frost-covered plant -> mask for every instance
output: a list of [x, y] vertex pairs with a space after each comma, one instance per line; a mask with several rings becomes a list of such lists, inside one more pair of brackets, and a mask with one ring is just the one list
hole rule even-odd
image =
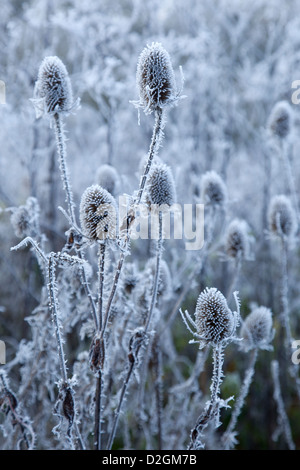
[[114, 197], [105, 189], [98, 185], [92, 185], [85, 190], [81, 198], [80, 207], [80, 220], [83, 233], [90, 241], [94, 242], [98, 240], [107, 240], [105, 239], [115, 240], [117, 235], [117, 206]]
[[216, 172], [212, 170], [212, 171], [207, 172], [202, 176], [201, 181], [201, 198], [204, 204], [208, 204], [212, 206], [216, 206], [223, 207], [227, 200], [227, 189], [225, 184], [223, 180], [220, 175]]
[[268, 127], [270, 132], [281, 139], [285, 139], [289, 134], [291, 130], [293, 122], [293, 116], [291, 106], [287, 101], [282, 100], [276, 103], [273, 108], [270, 114], [268, 123]]
[[39, 236], [40, 232], [39, 223], [40, 208], [37, 199], [33, 197], [29, 197], [24, 205], [17, 207], [8, 208], [7, 210], [11, 212], [10, 220], [16, 236], [19, 238], [23, 238], [27, 236], [31, 236], [34, 237]]
[[281, 238], [288, 239], [292, 238], [295, 234], [297, 227], [297, 223], [294, 210], [288, 197], [282, 194], [273, 197], [270, 203], [269, 212], [269, 226], [271, 233]]
[[230, 258], [239, 260], [245, 258], [249, 257], [249, 239], [247, 231], [247, 226], [245, 221], [238, 219], [234, 219], [229, 225], [225, 237], [225, 250], [227, 254]]
[[[234, 295], [237, 307], [237, 312], [232, 312], [229, 308], [226, 300], [222, 293], [216, 288], [206, 288], [199, 296], [197, 301], [195, 313], [195, 323], [186, 310], [185, 314], [181, 313], [183, 319], [188, 329], [193, 335], [199, 343], [199, 347], [202, 348], [208, 345], [212, 345], [213, 349], [213, 370], [211, 388], [211, 397], [204, 410], [199, 417], [194, 428], [191, 433], [191, 439], [189, 449], [198, 449], [203, 447], [202, 438], [203, 431], [213, 419], [217, 428], [220, 424], [220, 408], [228, 406], [228, 400], [224, 401], [220, 399], [220, 387], [223, 377], [224, 349], [229, 342], [236, 339], [235, 334], [240, 315], [239, 310], [239, 301], [236, 292]], [[191, 324], [195, 331], [191, 330], [189, 324]]]
[[140, 101], [136, 103], [136, 106], [142, 107], [146, 113], [150, 113], [154, 111], [160, 110], [167, 106], [173, 105], [178, 99], [178, 95], [174, 72], [169, 54], [163, 47], [161, 44], [156, 42], [144, 48], [139, 58], [138, 62], [136, 78], [140, 97]]
[[273, 327], [272, 314], [271, 310], [264, 306], [261, 306], [254, 309], [246, 318], [242, 325], [241, 332], [241, 336], [242, 340], [240, 344], [240, 349], [247, 353], [250, 353], [249, 361], [239, 393], [233, 409], [229, 423], [225, 432], [222, 437], [222, 442], [226, 449], [232, 449], [237, 443], [235, 428], [242, 409], [249, 391], [250, 386], [252, 382], [255, 371], [255, 366], [257, 358], [258, 350], [272, 350], [271, 341], [273, 340], [275, 331]]
[[162, 210], [164, 205], [167, 208], [171, 206], [175, 203], [176, 199], [176, 195], [175, 186], [173, 175], [170, 167], [162, 163], [163, 164], [154, 164], [148, 177], [146, 192], [146, 199], [151, 211], [151, 205], [158, 206], [158, 210]]
[[63, 116], [68, 114], [76, 106], [73, 102], [73, 96], [71, 82], [66, 68], [62, 61], [57, 56], [50, 56], [44, 58], [40, 66], [38, 74], [38, 78], [35, 85], [33, 103], [35, 107], [37, 119], [43, 115], [49, 116], [54, 124], [54, 128], [60, 165], [61, 175], [64, 189], [66, 193], [66, 199], [68, 207], [69, 216], [74, 224], [75, 220], [73, 194], [69, 180], [66, 159], [66, 142], [63, 123]]
[[270, 309], [266, 307], [262, 306], [256, 308], [248, 315], [243, 323], [241, 330], [241, 336], [243, 340], [241, 344], [241, 349], [247, 352], [253, 349], [268, 349], [273, 348], [269, 345], [273, 339], [274, 335], [273, 323], [272, 318], [272, 313]]
[[104, 164], [97, 169], [96, 180], [97, 184], [109, 192], [112, 196], [116, 197], [117, 194], [120, 188], [120, 179], [119, 175], [117, 171], [112, 165]]
[[69, 113], [73, 105], [73, 95], [71, 83], [66, 67], [61, 60], [56, 56], [48, 56], [50, 57], [45, 57], [39, 69], [37, 83], [36, 81], [34, 92], [34, 102], [38, 117], [43, 114]]

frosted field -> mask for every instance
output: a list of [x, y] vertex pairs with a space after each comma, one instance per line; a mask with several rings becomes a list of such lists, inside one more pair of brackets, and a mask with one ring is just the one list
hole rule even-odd
[[300, 252], [299, 247], [300, 197], [299, 129], [300, 123], [300, 1], [226, 0], [109, 0], [51, 0], [3, 1], [1, 5], [0, 94], [0, 450], [166, 450], [170, 451], [227, 450], [300, 450]]

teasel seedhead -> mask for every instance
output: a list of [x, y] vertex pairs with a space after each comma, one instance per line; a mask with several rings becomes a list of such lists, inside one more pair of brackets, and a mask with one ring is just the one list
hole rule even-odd
[[118, 174], [118, 173], [114, 167], [108, 164], [104, 164], [99, 167], [97, 171], [96, 178], [97, 184], [108, 191], [111, 195], [115, 197], [118, 192], [120, 184], [120, 178]]
[[227, 197], [227, 189], [225, 184], [223, 180], [219, 174], [212, 170], [212, 171], [207, 172], [202, 176], [201, 183], [201, 198], [204, 203], [216, 207], [221, 207], [225, 204]]
[[145, 47], [139, 57], [136, 76], [138, 90], [140, 98], [139, 102], [132, 102], [138, 107], [142, 107], [145, 113], [149, 114], [157, 110], [176, 103], [180, 94], [177, 90], [174, 72], [169, 54], [159, 42], [154, 43]]
[[297, 229], [297, 222], [295, 212], [290, 201], [288, 197], [284, 195], [277, 195], [272, 198], [270, 203], [269, 212], [269, 227], [271, 232], [275, 235], [280, 237], [284, 237], [289, 238], [294, 236]]
[[247, 258], [249, 253], [249, 240], [247, 230], [247, 226], [244, 220], [235, 219], [228, 225], [225, 241], [225, 249], [227, 254], [230, 258], [237, 259]]
[[27, 236], [36, 236], [39, 231], [39, 220], [40, 210], [38, 202], [35, 197], [30, 197], [26, 200], [26, 204], [18, 207], [12, 207], [7, 209], [11, 214], [10, 220], [16, 236], [19, 238], [23, 238]]
[[208, 343], [212, 343], [215, 346], [231, 337], [235, 329], [235, 318], [228, 306], [225, 298], [221, 292], [215, 288], [206, 288], [199, 296], [197, 301], [195, 313], [195, 322], [197, 330], [197, 333], [201, 339], [200, 343], [200, 347], [202, 347]]
[[158, 163], [153, 165], [148, 178], [146, 190], [146, 199], [149, 206], [153, 205], [160, 206], [165, 206], [169, 207], [176, 202], [176, 195], [175, 184], [172, 173], [171, 168], [165, 164]]
[[270, 132], [281, 139], [285, 139], [290, 132], [292, 125], [292, 109], [290, 105], [287, 101], [283, 100], [276, 103], [271, 112], [268, 122], [268, 127]]
[[62, 61], [56, 56], [49, 56], [44, 58], [40, 66], [37, 80], [35, 85], [33, 102], [35, 107], [37, 118], [44, 114], [51, 115], [58, 113], [69, 113], [74, 106], [71, 82], [66, 68]]
[[85, 190], [82, 196], [80, 204], [80, 220], [83, 234], [92, 241], [100, 240], [101, 241], [109, 239], [113, 241], [116, 237], [117, 221], [117, 206], [114, 197], [105, 189], [98, 185], [92, 185]]
[[241, 343], [241, 349], [246, 352], [252, 349], [258, 348], [259, 349], [265, 349], [269, 350], [273, 348], [270, 344], [274, 337], [274, 332], [272, 318], [272, 313], [270, 309], [263, 306], [261, 306], [254, 309], [246, 318], [241, 329], [241, 337], [244, 339]]

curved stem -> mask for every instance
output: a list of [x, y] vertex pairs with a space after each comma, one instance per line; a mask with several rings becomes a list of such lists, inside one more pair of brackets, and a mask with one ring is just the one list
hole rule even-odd
[[[252, 380], [254, 373], [255, 364], [257, 359], [257, 348], [252, 350], [248, 367], [246, 371], [241, 389], [231, 416], [231, 418], [226, 430], [222, 439], [226, 445], [227, 438], [231, 436], [229, 435], [234, 431], [238, 418], [239, 417], [247, 395], [248, 395], [249, 390]], [[230, 440], [228, 443], [230, 444]]]

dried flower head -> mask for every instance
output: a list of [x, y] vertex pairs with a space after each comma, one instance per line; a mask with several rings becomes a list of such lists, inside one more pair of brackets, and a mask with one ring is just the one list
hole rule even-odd
[[276, 235], [280, 236], [291, 237], [294, 235], [297, 228], [297, 225], [295, 213], [289, 198], [284, 195], [279, 195], [273, 197], [270, 204], [269, 211], [269, 223], [270, 231]]
[[214, 171], [210, 171], [205, 173], [202, 177], [201, 184], [201, 198], [205, 204], [209, 204], [213, 206], [223, 206], [226, 201], [227, 195], [227, 189], [224, 182], [220, 176]]
[[227, 230], [225, 242], [225, 249], [228, 256], [232, 258], [236, 259], [247, 258], [249, 251], [249, 242], [246, 223], [243, 221], [238, 219], [234, 219], [229, 225]]
[[38, 72], [38, 78], [35, 85], [34, 96], [33, 102], [35, 106], [37, 117], [39, 117], [44, 114], [67, 113], [70, 111], [73, 106], [73, 94], [70, 79], [66, 68], [62, 61], [57, 56], [49, 56], [44, 58]]
[[37, 199], [33, 197], [29, 197], [26, 202], [26, 204], [18, 207], [14, 207], [7, 209], [11, 212], [11, 216], [10, 220], [16, 236], [19, 238], [23, 238], [27, 236], [36, 236], [39, 230], [39, 224], [38, 220], [40, 211], [39, 206]]
[[210, 342], [216, 345], [227, 339], [232, 335], [235, 325], [234, 316], [228, 306], [225, 298], [222, 293], [215, 288], [206, 288], [199, 296], [197, 302], [195, 314], [195, 322], [198, 335], [203, 339], [200, 343], [200, 347]]
[[167, 51], [163, 48], [161, 44], [156, 42], [144, 48], [139, 58], [137, 68], [137, 84], [139, 91], [140, 99], [139, 103], [135, 103], [138, 107], [142, 107], [146, 113], [150, 113], [158, 109], [174, 103], [178, 98], [176, 87], [175, 77], [170, 57]]
[[276, 103], [271, 112], [268, 123], [268, 127], [272, 134], [279, 137], [279, 138], [283, 139], [287, 137], [290, 131], [292, 123], [292, 110], [290, 104], [286, 101], [283, 100]]
[[274, 337], [274, 333], [272, 319], [272, 314], [271, 310], [263, 306], [261, 306], [253, 310], [247, 317], [242, 327], [241, 331], [241, 335], [243, 339], [241, 347], [244, 351], [248, 351], [255, 348], [264, 349], [270, 349], [270, 343]]
[[92, 185], [86, 189], [82, 196], [80, 206], [80, 220], [83, 232], [87, 237], [94, 241], [101, 240], [112, 239], [116, 239], [117, 208], [115, 200], [109, 192], [98, 185]]
[[98, 168], [96, 177], [97, 183], [98, 184], [103, 188], [107, 190], [108, 192], [114, 196], [116, 196], [117, 192], [118, 192], [120, 183], [120, 179], [118, 173], [114, 167], [105, 163]]
[[152, 168], [148, 178], [147, 185], [146, 197], [148, 205], [166, 206], [170, 206], [175, 203], [176, 198], [176, 194], [175, 185], [172, 173], [170, 167], [164, 164], [156, 163], [158, 164], [154, 164]]

